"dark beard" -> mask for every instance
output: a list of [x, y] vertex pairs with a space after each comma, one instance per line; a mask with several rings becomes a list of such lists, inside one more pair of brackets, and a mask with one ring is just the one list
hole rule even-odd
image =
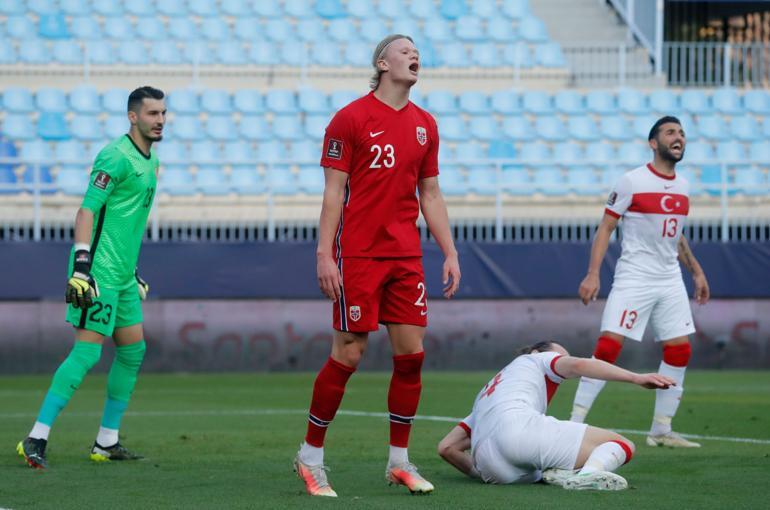
[[683, 149], [680, 157], [674, 156], [670, 151], [668, 147], [659, 147], [658, 154], [660, 158], [671, 163], [677, 163], [683, 159], [684, 153], [684, 149]]

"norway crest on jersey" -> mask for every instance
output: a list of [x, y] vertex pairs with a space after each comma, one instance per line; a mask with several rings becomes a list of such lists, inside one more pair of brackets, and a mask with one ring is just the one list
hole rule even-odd
[[416, 136], [417, 140], [420, 144], [421, 145], [425, 145], [427, 142], [428, 137], [427, 136], [427, 132], [425, 128], [420, 126], [419, 125], [416, 129]]

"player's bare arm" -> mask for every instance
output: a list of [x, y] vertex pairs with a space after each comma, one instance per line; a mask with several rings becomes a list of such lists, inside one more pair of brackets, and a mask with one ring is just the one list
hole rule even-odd
[[347, 173], [331, 168], [324, 168], [325, 184], [319, 227], [319, 240], [317, 248], [317, 273], [319, 286], [324, 295], [335, 302], [339, 299], [341, 291], [341, 276], [333, 255], [333, 239], [339, 224], [339, 220], [343, 206], [344, 192], [348, 177]]
[[471, 447], [471, 440], [466, 431], [461, 426], [455, 426], [440, 442], [438, 446], [438, 454], [448, 463], [463, 473], [473, 478], [478, 478], [479, 475], [475, 468], [469, 451]]
[[710, 296], [710, 291], [707, 279], [703, 270], [691, 250], [687, 239], [682, 235], [677, 243], [678, 259], [690, 273], [693, 278], [695, 286], [695, 298], [697, 303], [702, 305], [706, 303]]
[[74, 242], [77, 244], [82, 244], [89, 245], [91, 240], [94, 221], [94, 215], [92, 211], [82, 207], [77, 210], [75, 221], [75, 235]]
[[440, 190], [437, 177], [429, 177], [420, 180], [418, 184], [420, 208], [432, 235], [441, 249], [445, 257], [443, 268], [442, 281], [445, 286], [443, 290], [444, 295], [448, 300], [456, 293], [459, 287], [461, 276], [458, 254], [452, 238], [446, 205], [442, 194]]
[[610, 238], [618, 223], [618, 219], [610, 215], [605, 213], [597, 229], [592, 245], [588, 270], [586, 275], [582, 281], [579, 288], [579, 296], [584, 305], [595, 300], [600, 289], [600, 272], [601, 264], [606, 254], [608, 247]]
[[675, 380], [657, 373], [637, 374], [601, 360], [565, 356], [557, 358], [555, 365], [555, 372], [566, 378], [588, 377], [608, 381], [615, 381], [633, 383], [648, 389], [666, 389], [670, 386], [675, 385]]

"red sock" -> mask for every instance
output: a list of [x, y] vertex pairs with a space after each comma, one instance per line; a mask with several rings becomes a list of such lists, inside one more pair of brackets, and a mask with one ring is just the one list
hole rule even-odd
[[412, 423], [417, 410], [421, 391], [421, 369], [424, 358], [424, 352], [394, 356], [394, 367], [388, 395], [388, 407], [390, 415], [390, 445], [403, 448], [407, 447]]
[[309, 412], [309, 421], [305, 440], [308, 444], [319, 448], [323, 446], [325, 436], [327, 428], [333, 419], [340, 405], [344, 393], [346, 382], [356, 369], [345, 365], [329, 357], [326, 363], [319, 372], [315, 381], [312, 399]]

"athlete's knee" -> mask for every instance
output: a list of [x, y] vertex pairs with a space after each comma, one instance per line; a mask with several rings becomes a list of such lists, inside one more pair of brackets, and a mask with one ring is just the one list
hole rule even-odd
[[678, 367], [684, 367], [688, 365], [692, 352], [690, 343], [687, 341], [684, 343], [666, 343], [663, 347], [663, 360], [666, 364]]
[[146, 352], [146, 344], [143, 340], [132, 344], [117, 347], [115, 355], [117, 360], [124, 365], [130, 368], [137, 369], [141, 366]]
[[603, 334], [598, 340], [593, 356], [597, 359], [605, 361], [614, 364], [618, 357], [622, 349], [622, 341], [619, 341], [615, 338]]
[[617, 443], [623, 450], [625, 454], [625, 459], [624, 464], [628, 463], [632, 459], [635, 452], [635, 445], [633, 442], [622, 436], [618, 436], [622, 439], [613, 440], [613, 442]]
[[352, 367], [357, 367], [366, 349], [367, 343], [367, 334], [340, 332], [335, 332], [334, 341], [332, 351], [332, 358], [345, 365]]

